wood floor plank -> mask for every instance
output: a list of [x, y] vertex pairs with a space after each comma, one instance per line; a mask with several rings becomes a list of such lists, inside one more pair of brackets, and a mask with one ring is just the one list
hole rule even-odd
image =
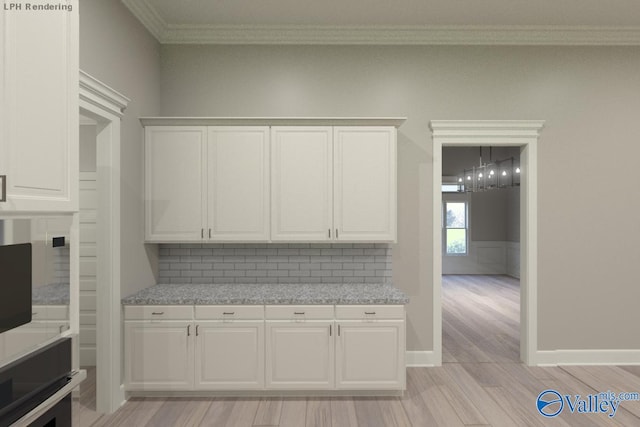
[[399, 398], [392, 397], [390, 398], [377, 398], [376, 401], [381, 410], [384, 426], [395, 427], [411, 427], [412, 423], [409, 419]]
[[402, 401], [402, 405], [412, 423], [417, 426], [433, 426], [437, 425], [435, 419], [426, 405], [426, 404], [422, 394], [427, 392], [421, 388], [421, 383], [416, 379], [418, 372], [426, 368], [407, 368], [407, 389], [404, 394]]
[[195, 427], [200, 426], [204, 417], [212, 402], [212, 399], [202, 398], [167, 398], [162, 404], [158, 411], [154, 415], [146, 425], [150, 427], [171, 427], [175, 426], [188, 427]]
[[307, 399], [303, 397], [294, 397], [283, 399], [280, 420], [280, 427], [300, 427], [306, 425]]
[[255, 426], [278, 426], [280, 423], [280, 419], [282, 407], [282, 398], [262, 398], [259, 402], [253, 424]]
[[495, 401], [474, 379], [463, 367], [457, 364], [449, 364], [444, 367], [450, 375], [453, 381], [455, 381], [466, 394], [473, 403], [481, 412], [483, 417], [494, 427], [506, 426], [513, 426], [515, 422], [511, 416], [499, 405]]
[[154, 398], [139, 398], [137, 399], [132, 399], [111, 417], [103, 417], [94, 424], [97, 427], [118, 427], [145, 426], [160, 408], [164, 399]]
[[354, 401], [353, 399], [337, 398], [331, 398], [331, 405], [332, 427], [357, 427], [358, 423]]
[[444, 395], [451, 404], [461, 421], [466, 425], [487, 425], [488, 423], [479, 410], [471, 401], [461, 388], [454, 382], [444, 368], [440, 367], [436, 367], [427, 370], [428, 374], [430, 375], [442, 394]]
[[231, 398], [214, 398], [211, 402], [206, 412], [200, 425], [203, 427], [226, 426], [233, 408], [235, 399]]
[[358, 425], [362, 426], [379, 427], [385, 427], [384, 418], [381, 407], [377, 404], [376, 398], [366, 397], [359, 397], [353, 399], [357, 417]]
[[331, 398], [307, 398], [306, 415], [306, 421], [305, 423], [306, 427], [331, 427], [332, 423], [331, 410]]

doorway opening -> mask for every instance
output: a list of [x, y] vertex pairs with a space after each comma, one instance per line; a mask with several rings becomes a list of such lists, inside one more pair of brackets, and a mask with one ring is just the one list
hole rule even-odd
[[[520, 241], [520, 199], [519, 174], [520, 147], [466, 147], [444, 146], [442, 151], [442, 362], [478, 363], [485, 362], [518, 362], [520, 358], [520, 267], [519, 263]], [[503, 158], [511, 161], [499, 163]], [[503, 176], [499, 182], [497, 176]]]
[[529, 365], [536, 365], [537, 342], [537, 143], [544, 121], [511, 121], [432, 121], [430, 125], [433, 137], [433, 180], [434, 184], [433, 239], [433, 364], [437, 366], [442, 364], [443, 356], [442, 338], [443, 318], [443, 278], [443, 232], [441, 220], [443, 213], [442, 191], [443, 159], [443, 147], [517, 147], [520, 153], [520, 163], [521, 169], [519, 199], [520, 203], [519, 226], [520, 247], [519, 256], [520, 287], [519, 334], [519, 359]]

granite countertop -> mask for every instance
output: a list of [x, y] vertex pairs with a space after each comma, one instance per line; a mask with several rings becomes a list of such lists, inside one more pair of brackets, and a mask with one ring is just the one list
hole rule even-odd
[[339, 304], [406, 304], [410, 301], [406, 294], [389, 284], [159, 284], [145, 289], [137, 293], [122, 299], [122, 304], [127, 305], [220, 305], [227, 304], [231, 305], [294, 304], [328, 305]]
[[70, 300], [69, 291], [69, 283], [60, 283], [56, 284], [50, 284], [33, 288], [32, 293], [32, 305], [68, 305]]

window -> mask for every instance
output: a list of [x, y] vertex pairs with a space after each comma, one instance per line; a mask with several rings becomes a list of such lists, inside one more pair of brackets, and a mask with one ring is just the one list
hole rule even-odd
[[444, 237], [445, 253], [448, 255], [467, 255], [467, 250], [468, 219], [467, 217], [467, 202], [450, 202], [446, 201], [444, 204]]

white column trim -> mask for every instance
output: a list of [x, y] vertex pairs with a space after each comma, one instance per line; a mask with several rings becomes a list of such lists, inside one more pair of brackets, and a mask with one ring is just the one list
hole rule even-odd
[[96, 406], [98, 412], [111, 413], [121, 406], [125, 399], [121, 386], [122, 371], [121, 360], [122, 349], [121, 340], [122, 319], [120, 269], [120, 176], [121, 116], [130, 100], [98, 80], [81, 71], [80, 76], [80, 113], [97, 122], [97, 191], [98, 197], [97, 216], [97, 249], [98, 255], [97, 278], [97, 304], [96, 308], [97, 350]]

